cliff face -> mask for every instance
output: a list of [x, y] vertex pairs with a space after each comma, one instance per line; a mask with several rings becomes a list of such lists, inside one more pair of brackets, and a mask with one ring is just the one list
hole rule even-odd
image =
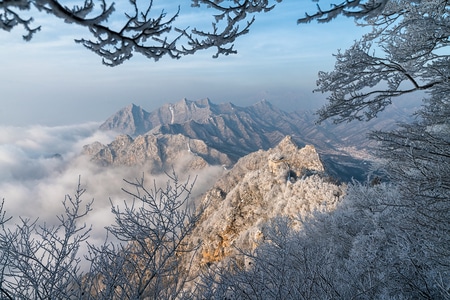
[[127, 135], [118, 135], [114, 141], [107, 145], [103, 145], [97, 142], [89, 145], [84, 146], [83, 153], [91, 157], [92, 160], [104, 166], [125, 166], [144, 165], [148, 167], [151, 172], [160, 172], [170, 168], [174, 165], [183, 165], [183, 169], [195, 171], [204, 168], [209, 165], [221, 165], [228, 166], [232, 164], [231, 160], [226, 155], [215, 149], [208, 146], [203, 140], [191, 139], [180, 134], [174, 135], [169, 134], [163, 135], [153, 135], [144, 135], [133, 138]]
[[293, 218], [310, 215], [314, 211], [328, 211], [333, 209], [344, 192], [344, 188], [329, 181], [324, 172], [324, 168], [314, 147], [309, 145], [299, 149], [290, 137], [286, 137], [277, 146], [266, 151], [261, 150], [241, 158], [203, 197], [202, 201], [207, 207], [194, 232], [191, 237], [193, 244], [197, 241], [202, 241], [201, 249], [195, 258], [193, 265], [201, 269], [213, 263], [222, 263], [229, 257], [237, 254], [236, 247], [247, 251], [254, 249], [258, 241], [263, 238], [261, 230], [263, 225], [269, 220], [277, 216], [287, 216]]

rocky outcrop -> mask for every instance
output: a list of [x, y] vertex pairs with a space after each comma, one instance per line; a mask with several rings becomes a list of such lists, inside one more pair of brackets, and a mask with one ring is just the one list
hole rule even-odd
[[314, 147], [309, 145], [300, 148], [293, 142], [291, 137], [286, 137], [277, 146], [266, 151], [261, 150], [241, 158], [232, 169], [219, 179], [211, 190], [204, 195], [202, 201], [207, 207], [191, 237], [193, 245], [201, 239], [202, 245], [193, 264], [195, 266], [206, 267], [213, 263], [221, 263], [231, 256], [236, 255], [236, 248], [248, 251], [253, 249], [262, 237], [262, 226], [269, 220], [277, 216], [288, 216], [292, 218], [310, 215], [314, 211], [328, 211], [333, 209], [345, 189], [329, 181], [325, 174], [323, 165]]
[[226, 155], [215, 149], [210, 147], [200, 140], [189, 138], [180, 134], [176, 135], [155, 135], [149, 134], [133, 138], [128, 135], [119, 135], [109, 145], [103, 145], [97, 142], [84, 146], [83, 153], [91, 157], [91, 160], [105, 166], [127, 166], [144, 165], [148, 167], [151, 172], [160, 172], [169, 169], [175, 165], [182, 166], [182, 170], [198, 170], [210, 165], [220, 165], [229, 166], [233, 163]]

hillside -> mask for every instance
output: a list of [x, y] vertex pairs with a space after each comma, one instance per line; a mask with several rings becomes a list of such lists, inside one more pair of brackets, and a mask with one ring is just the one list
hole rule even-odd
[[[226, 171], [216, 182], [213, 187], [202, 196], [200, 201], [206, 208], [186, 242], [189, 248], [200, 246], [193, 256], [189, 252], [184, 259], [182, 266], [189, 269], [189, 273], [193, 278], [217, 267], [226, 267], [231, 260], [244, 264], [249, 263], [240, 259], [240, 251], [249, 252], [253, 251], [260, 242], [264, 240], [263, 228], [269, 221], [281, 216], [285, 216], [293, 220], [299, 230], [301, 226], [300, 218], [310, 217], [313, 212], [326, 212], [334, 210], [344, 194], [346, 189], [345, 185], [338, 185], [330, 181], [314, 147], [310, 145], [300, 148], [293, 142], [291, 137], [286, 137], [276, 146], [265, 151], [261, 150], [245, 156], [238, 161], [231, 170]], [[192, 287], [195, 281], [188, 284], [187, 288]], [[196, 282], [201, 281], [201, 277], [197, 277]]]

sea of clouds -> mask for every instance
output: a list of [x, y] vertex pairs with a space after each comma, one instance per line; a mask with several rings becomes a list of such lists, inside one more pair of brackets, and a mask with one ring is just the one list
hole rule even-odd
[[[4, 126], [0, 127], [0, 200], [4, 198], [4, 210], [7, 216], [13, 217], [9, 224], [20, 223], [19, 217], [34, 219], [39, 218], [39, 222], [45, 222], [49, 225], [57, 224], [57, 216], [63, 212], [62, 202], [68, 194], [73, 198], [79, 182], [86, 191], [81, 199], [87, 203], [94, 198], [93, 209], [83, 221], [88, 225], [92, 225], [93, 229], [91, 233], [90, 242], [95, 243], [103, 241], [106, 233], [104, 227], [112, 224], [114, 220], [111, 210], [111, 201], [116, 205], [120, 205], [131, 197], [121, 190], [128, 187], [124, 179], [131, 181], [140, 178], [144, 175], [151, 188], [155, 179], [160, 186], [169, 180], [165, 174], [150, 174], [146, 171], [144, 166], [126, 167], [103, 167], [92, 162], [88, 156], [82, 155], [83, 146], [96, 141], [106, 144], [112, 141], [117, 134], [98, 130], [99, 123], [86, 123], [77, 125], [50, 127], [43, 126], [13, 127]], [[212, 167], [197, 174], [188, 174], [193, 178], [197, 176], [194, 194], [199, 195], [210, 186], [221, 171], [221, 167]]]
[[108, 196], [118, 195], [110, 184], [98, 185], [98, 180], [106, 180], [108, 175], [112, 177], [106, 170], [102, 170], [90, 161], [88, 157], [80, 155], [83, 145], [98, 141], [108, 144], [113, 138], [112, 133], [97, 131], [98, 123], [88, 123], [77, 125], [52, 127], [40, 126], [18, 127], [0, 126], [0, 198], [4, 200], [4, 208], [7, 216], [14, 217], [9, 223], [19, 223], [19, 216], [23, 218], [37, 219], [50, 225], [57, 221], [56, 216], [63, 212], [62, 202], [66, 195], [74, 196], [80, 178], [81, 187], [88, 190], [82, 198], [86, 203], [90, 200], [95, 199], [94, 209], [87, 217], [85, 221], [97, 228], [93, 235], [103, 234], [99, 228], [103, 228], [111, 220]]

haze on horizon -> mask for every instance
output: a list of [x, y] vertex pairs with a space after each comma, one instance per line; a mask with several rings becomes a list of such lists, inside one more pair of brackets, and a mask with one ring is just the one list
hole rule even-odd
[[[296, 20], [307, 11], [314, 11], [316, 5], [311, 1], [300, 4], [286, 1], [276, 6], [274, 10], [266, 14], [257, 15], [249, 34], [240, 37], [235, 44], [238, 54], [212, 59], [213, 51], [206, 51], [176, 60], [164, 58], [157, 62], [146, 59], [138, 54], [122, 65], [112, 68], [102, 65], [100, 58], [72, 40], [76, 38], [89, 37], [89, 32], [42, 14], [34, 14], [35, 25], [42, 25], [42, 29], [29, 43], [22, 40], [22, 30], [18, 28], [9, 33], [2, 31], [0, 35], [0, 54], [3, 58], [0, 81], [2, 90], [0, 113], [0, 125], [15, 126], [24, 126], [37, 124], [50, 126], [74, 124], [89, 121], [102, 121], [119, 109], [131, 103], [137, 104], [150, 111], [165, 103], [173, 103], [185, 98], [192, 100], [210, 98], [214, 103], [231, 102], [237, 105], [246, 106], [265, 99], [284, 110], [317, 108], [324, 103], [325, 95], [312, 93], [319, 70], [332, 70], [334, 62], [332, 54], [348, 47], [365, 30], [356, 26], [353, 20], [341, 18], [330, 24], [318, 24], [296, 25]], [[208, 12], [182, 8], [179, 22], [189, 24]], [[154, 7], [156, 12], [161, 8], [164, 3]]]

